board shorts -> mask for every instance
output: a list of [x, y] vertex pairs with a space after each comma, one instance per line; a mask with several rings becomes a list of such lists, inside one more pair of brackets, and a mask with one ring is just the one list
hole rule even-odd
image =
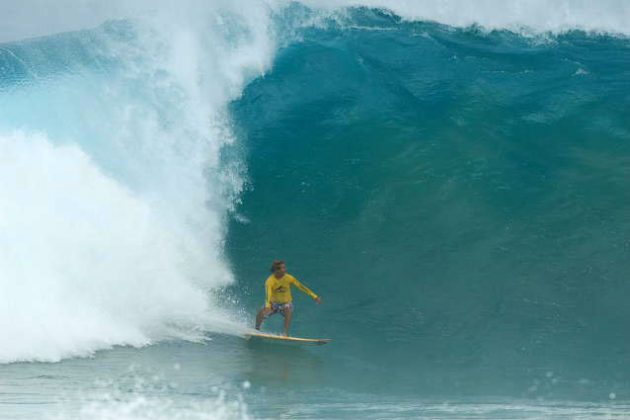
[[265, 318], [266, 318], [274, 314], [279, 313], [284, 317], [285, 316], [285, 312], [287, 309], [292, 310], [294, 305], [290, 302], [286, 303], [276, 303], [272, 302], [271, 305], [271, 312], [266, 315]]

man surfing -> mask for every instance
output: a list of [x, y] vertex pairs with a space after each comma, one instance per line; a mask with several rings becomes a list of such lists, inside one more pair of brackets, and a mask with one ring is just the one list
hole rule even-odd
[[284, 318], [284, 336], [288, 337], [289, 330], [292, 318], [293, 305], [292, 303], [291, 286], [293, 285], [314, 299], [317, 304], [321, 304], [321, 298], [291, 275], [287, 273], [285, 261], [275, 260], [272, 265], [271, 270], [272, 274], [267, 279], [265, 283], [266, 296], [265, 305], [258, 313], [256, 319], [256, 329], [259, 330], [264, 320], [268, 317], [279, 312]]

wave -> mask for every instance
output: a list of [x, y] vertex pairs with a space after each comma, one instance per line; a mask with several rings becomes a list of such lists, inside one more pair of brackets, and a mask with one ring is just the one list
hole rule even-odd
[[0, 191], [4, 232], [0, 239], [4, 255], [0, 267], [0, 287], [11, 292], [0, 295], [6, 339], [0, 341], [0, 362], [36, 360], [53, 361], [94, 352], [115, 345], [144, 345], [172, 337], [199, 339], [205, 331], [237, 331], [243, 328], [233, 312], [222, 309], [213, 296], [235, 280], [224, 252], [228, 219], [238, 203], [248, 176], [228, 107], [252, 80], [265, 75], [272, 67], [278, 50], [301, 38], [300, 30], [336, 22], [354, 25], [353, 7], [385, 8], [404, 20], [427, 20], [458, 27], [476, 25], [486, 28], [533, 32], [559, 32], [575, 29], [628, 35], [629, 6], [621, 1], [590, 3], [569, 0], [548, 5], [540, 1], [476, 3], [474, 7], [462, 2], [369, 2], [338, 1], [287, 1], [205, 2], [116, 2], [94, 9], [92, 2], [66, 2], [62, 16], [43, 12], [30, 1], [0, 8], [8, 24], [0, 34], [0, 144], [4, 186]]
[[[281, 51], [270, 74], [249, 84], [232, 109], [248, 148], [247, 167], [255, 188], [243, 193], [241, 211], [250, 224], [232, 226], [228, 243], [232, 260], [236, 262], [243, 296], [251, 295], [252, 309], [262, 296], [260, 268], [276, 256], [286, 260], [294, 274], [324, 297], [325, 305], [300, 304], [296, 333], [336, 337], [335, 353], [348, 355], [395, 378], [400, 390], [443, 386], [446, 395], [458, 387], [491, 393], [502, 389], [527, 390], [534, 376], [541, 375], [557, 393], [562, 388], [575, 395], [585, 391], [584, 382], [597, 382], [597, 393], [617, 392], [606, 385], [625, 362], [615, 355], [628, 353], [621, 320], [629, 315], [621, 298], [628, 289], [623, 274], [627, 269], [628, 196], [630, 128], [623, 112], [627, 109], [629, 46], [627, 39], [574, 32], [541, 41], [503, 31], [455, 30], [434, 23], [404, 22], [386, 13], [360, 8], [341, 23], [304, 31], [302, 40]], [[537, 385], [531, 388], [532, 396], [547, 392]], [[457, 379], [445, 380], [452, 368]]]

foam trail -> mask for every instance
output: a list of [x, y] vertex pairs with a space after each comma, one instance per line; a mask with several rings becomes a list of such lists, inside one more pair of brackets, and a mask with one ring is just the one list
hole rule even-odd
[[164, 379], [157, 375], [148, 378], [131, 370], [133, 374], [129, 381], [122, 382], [102, 381], [98, 384], [97, 389], [91, 392], [81, 392], [75, 397], [81, 403], [75, 406], [62, 407], [57, 413], [49, 415], [45, 418], [62, 420], [67, 418], [112, 420], [173, 419], [209, 420], [240, 419], [246, 420], [252, 418], [243, 397], [242, 391], [248, 389], [249, 383], [245, 382], [241, 385], [242, 390], [226, 390], [214, 387], [199, 398], [189, 397], [174, 399], [163, 392], [154, 392], [176, 384], [164, 384]]

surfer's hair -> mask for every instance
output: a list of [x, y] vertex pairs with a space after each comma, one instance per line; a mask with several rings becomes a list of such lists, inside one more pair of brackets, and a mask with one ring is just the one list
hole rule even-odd
[[285, 262], [282, 260], [274, 260], [271, 266], [270, 271], [273, 273], [277, 271], [282, 265], [285, 265]]

